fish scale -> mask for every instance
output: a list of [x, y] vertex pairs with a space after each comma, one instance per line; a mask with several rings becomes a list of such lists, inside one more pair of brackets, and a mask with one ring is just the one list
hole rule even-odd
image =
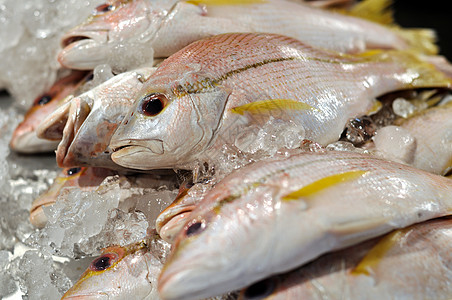
[[[322, 151], [294, 154], [288, 158], [281, 157], [248, 165], [232, 173], [215, 186], [189, 216], [183, 230], [176, 237], [171, 256], [164, 268], [159, 280], [159, 289], [163, 299], [196, 299], [212, 296], [243, 287], [271, 275], [287, 271], [303, 264], [327, 252], [347, 247], [383, 234], [397, 228], [401, 228], [423, 221], [447, 215], [452, 211], [452, 180], [410, 167], [376, 158], [369, 155], [347, 152]], [[202, 230], [196, 231], [191, 225], [199, 223]], [[306, 188], [313, 185], [312, 191], [301, 196]], [[224, 253], [225, 248], [235, 250]]]
[[[238, 107], [258, 101], [270, 101], [276, 99], [288, 99], [306, 104], [314, 109], [287, 109], [282, 105], [270, 115], [276, 118], [294, 123], [306, 131], [306, 138], [322, 144], [327, 144], [338, 140], [348, 119], [365, 114], [372, 106], [375, 97], [394, 90], [426, 86], [450, 86], [450, 80], [430, 66], [407, 52], [377, 51], [363, 55], [342, 55], [314, 47], [285, 36], [266, 34], [224, 34], [193, 43], [164, 61], [144, 85], [133, 106], [112, 138], [111, 147], [120, 149], [111, 156], [115, 162], [126, 167], [142, 169], [184, 167], [197, 160], [204, 162], [215, 156], [225, 143], [234, 143], [236, 133], [254, 121], [263, 122], [269, 119], [251, 114], [241, 117], [232, 111]], [[169, 99], [162, 112], [154, 116], [144, 116], [142, 109], [143, 98], [153, 93], [160, 93]], [[160, 153], [152, 153], [151, 147], [162, 147]], [[184, 136], [179, 135], [181, 127], [186, 131]]]

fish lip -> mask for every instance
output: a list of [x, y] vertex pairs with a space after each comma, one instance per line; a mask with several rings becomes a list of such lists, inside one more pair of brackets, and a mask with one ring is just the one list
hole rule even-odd
[[[113, 150], [113, 154], [117, 153], [121, 153], [123, 155], [133, 155], [140, 152], [148, 152], [148, 154], [162, 155], [164, 152], [164, 145], [162, 140], [158, 139], [152, 139], [148, 140], [127, 140], [119, 141], [118, 145], [110, 144], [110, 146]], [[126, 154], [121, 152], [130, 152]], [[117, 154], [116, 154], [118, 156], [122, 156]]]
[[50, 152], [55, 150], [58, 144], [58, 142], [38, 138], [36, 131], [32, 130], [34, 131], [23, 132], [20, 134], [14, 134], [10, 142], [10, 148], [16, 152], [27, 154], [30, 153], [35, 153]]
[[105, 44], [108, 40], [108, 34], [109, 30], [98, 30], [82, 31], [76, 30], [68, 33], [63, 36], [61, 40], [61, 47], [65, 49], [65, 48], [70, 47], [75, 47], [74, 43], [75, 44], [81, 42], [87, 43], [86, 39], [87, 40], [92, 43], [93, 42], [100, 44]]
[[99, 299], [109, 299], [109, 297], [107, 294], [100, 292], [99, 293], [91, 294], [85, 294], [73, 295], [67, 296], [63, 295], [62, 300], [65, 299], [81, 300], [85, 300], [94, 299], [92, 300]]
[[186, 206], [175, 212], [168, 214], [168, 216], [163, 219], [160, 215], [157, 217], [156, 222], [156, 228], [157, 232], [160, 232], [161, 229], [170, 222], [182, 214], [193, 211], [196, 206], [194, 205], [188, 205], [190, 206]]

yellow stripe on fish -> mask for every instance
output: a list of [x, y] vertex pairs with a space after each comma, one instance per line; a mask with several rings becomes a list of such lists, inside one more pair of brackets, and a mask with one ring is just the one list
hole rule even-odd
[[374, 246], [351, 272], [351, 274], [356, 276], [364, 274], [365, 275], [371, 275], [372, 269], [378, 265], [380, 261], [384, 258], [385, 254], [396, 244], [399, 239], [405, 235], [406, 229], [401, 230], [397, 230], [391, 233], [380, 240], [377, 245]]
[[196, 5], [206, 5], [217, 6], [238, 5], [246, 5], [264, 3], [268, 2], [265, 0], [189, 0], [185, 2], [188, 3]]
[[283, 197], [282, 196], [282, 200], [287, 201], [296, 200], [300, 198], [307, 197], [311, 196], [324, 190], [330, 187], [332, 187], [344, 182], [350, 181], [358, 178], [362, 176], [367, 173], [367, 171], [356, 170], [337, 174], [331, 175], [316, 181], [306, 186]]
[[376, 22], [382, 24], [389, 25], [394, 23], [393, 15], [393, 11], [389, 8], [392, 4], [392, 0], [366, 0], [358, 2], [350, 11], [342, 11], [342, 13]]
[[273, 111], [278, 110], [311, 110], [313, 109], [318, 110], [318, 109], [309, 105], [308, 104], [291, 99], [269, 99], [271, 100], [266, 100], [254, 102], [232, 108], [230, 112], [236, 113], [242, 115], [246, 112], [253, 114], [267, 114]]

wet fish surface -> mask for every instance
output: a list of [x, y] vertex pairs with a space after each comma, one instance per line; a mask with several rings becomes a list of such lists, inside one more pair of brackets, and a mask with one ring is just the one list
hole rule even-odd
[[394, 90], [431, 86], [449, 87], [451, 80], [431, 65], [410, 52], [388, 51], [379, 50], [359, 55], [344, 55], [312, 47], [288, 37], [268, 34], [224, 34], [193, 43], [165, 60], [149, 78], [137, 96], [134, 104], [111, 139], [110, 147], [116, 151], [112, 154], [113, 161], [125, 167], [145, 170], [156, 168], [192, 168], [194, 163], [212, 161], [225, 144], [239, 144], [239, 136], [246, 141], [247, 128], [252, 124], [261, 125], [271, 119], [276, 119], [285, 126], [293, 126], [304, 133], [305, 138], [325, 145], [338, 140], [347, 121], [353, 117], [366, 114], [373, 107], [375, 97]]
[[241, 288], [271, 275], [287, 271], [302, 265], [327, 252], [344, 248], [409, 225], [442, 216], [449, 215], [452, 209], [452, 183], [450, 179], [400, 164], [379, 159], [369, 155], [347, 152], [322, 151], [296, 154], [288, 158], [284, 156], [248, 165], [232, 173], [217, 184], [190, 215], [186, 224], [175, 240], [172, 253], [159, 278], [159, 289], [162, 299], [198, 299]]
[[[253, 0], [233, 1], [211, 0], [180, 1], [176, 0], [137, 0], [133, 1], [110, 1], [98, 7], [96, 12], [84, 22], [66, 34], [62, 40], [63, 49], [59, 55], [59, 62], [65, 67], [75, 69], [92, 69], [99, 64], [108, 64], [118, 71], [124, 71], [139, 67], [144, 63], [152, 62], [152, 58], [166, 58], [194, 41], [218, 34], [232, 32], [265, 32], [286, 35], [318, 47], [344, 52], [358, 52], [373, 48], [396, 49], [406, 49], [412, 47], [431, 54], [437, 51], [434, 41], [434, 32], [427, 30], [396, 30], [374, 22], [321, 9], [315, 8], [300, 1], [268, 0]], [[369, 1], [369, 7], [380, 7], [382, 11], [389, 6], [387, 1]], [[391, 19], [386, 12], [381, 12], [382, 16], [377, 16], [376, 19], [385, 19], [384, 23], [391, 23]]]

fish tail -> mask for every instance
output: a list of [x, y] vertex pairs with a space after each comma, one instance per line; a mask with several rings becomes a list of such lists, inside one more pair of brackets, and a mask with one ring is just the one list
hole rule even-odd
[[405, 89], [420, 88], [452, 88], [452, 78], [440, 70], [432, 63], [424, 59], [422, 55], [415, 51], [411, 50], [371, 50], [358, 55], [370, 62], [384, 62], [404, 67], [404, 74], [400, 76]]
[[355, 5], [348, 11], [343, 11], [341, 12], [351, 16], [357, 17], [378, 23], [386, 25], [390, 25], [394, 23], [393, 12], [391, 8], [392, 2], [391, 0], [363, 0]]
[[395, 26], [391, 29], [394, 31], [400, 36], [407, 42], [409, 48], [418, 51], [422, 53], [427, 54], [433, 55], [439, 53], [439, 48], [436, 44], [437, 39], [436, 32], [431, 29], [403, 29]]

